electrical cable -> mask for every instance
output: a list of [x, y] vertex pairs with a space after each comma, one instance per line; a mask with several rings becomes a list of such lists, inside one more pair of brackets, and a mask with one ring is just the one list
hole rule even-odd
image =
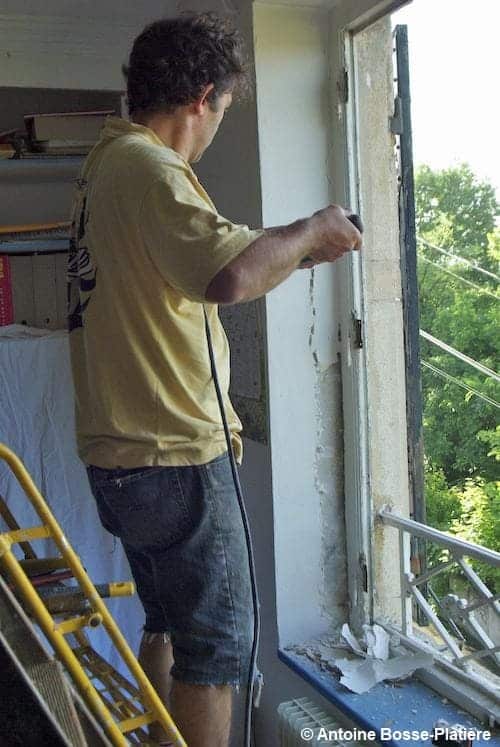
[[417, 241], [443, 254], [466, 264], [473, 269], [500, 282], [500, 277], [490, 271], [483, 268], [462, 256], [448, 251], [443, 248], [433, 244], [420, 237], [417, 237]]
[[422, 255], [420, 255], [420, 259], [425, 262], [434, 266], [440, 270], [458, 279], [465, 284], [471, 286], [479, 292], [483, 294], [487, 295], [493, 298], [498, 301], [500, 297], [496, 294], [457, 274]]
[[423, 360], [421, 362], [423, 366], [429, 369], [434, 373], [464, 389], [469, 392], [482, 399], [491, 405], [499, 409], [500, 409], [500, 404], [491, 398], [459, 380], [459, 379], [431, 364]]
[[206, 310], [203, 305], [205, 324], [206, 336], [212, 374], [223, 425], [237, 498], [239, 503], [247, 546], [252, 594], [254, 618], [253, 640], [249, 668], [245, 713], [244, 740], [245, 747], [251, 747], [251, 732], [253, 693], [256, 670], [256, 663], [259, 644], [260, 630], [260, 617], [253, 548], [248, 518], [246, 511], [233, 448], [217, 371], [213, 349], [211, 333]]
[[478, 370], [486, 376], [500, 382], [500, 375], [491, 369], [478, 362], [449, 345], [421, 329], [420, 330], [420, 336], [427, 340], [438, 347], [439, 347], [463, 362], [473, 367]]
[[[244, 747], [251, 747], [252, 733], [252, 712], [254, 684], [257, 672], [256, 665], [260, 634], [260, 616], [253, 548], [248, 518], [246, 511], [228, 424], [216, 366], [208, 317], [205, 306], [203, 306], [206, 336], [212, 374], [223, 425], [237, 498], [239, 503], [247, 546], [254, 616], [253, 640], [249, 668], [245, 715], [244, 738]], [[363, 234], [363, 224], [359, 215], [352, 213], [347, 217], [359, 231]]]

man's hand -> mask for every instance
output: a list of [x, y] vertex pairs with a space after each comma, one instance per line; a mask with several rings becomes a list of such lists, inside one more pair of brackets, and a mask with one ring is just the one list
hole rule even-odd
[[339, 206], [333, 205], [315, 213], [310, 220], [316, 224], [315, 228], [322, 243], [320, 247], [311, 251], [307, 257], [300, 263], [300, 269], [308, 269], [325, 262], [333, 262], [349, 252], [359, 250], [362, 244], [362, 234], [349, 218], [350, 212]]
[[350, 212], [337, 205], [333, 205], [317, 212], [309, 218], [299, 220], [289, 225], [268, 229], [222, 269], [209, 284], [206, 293], [206, 300], [212, 303], [223, 304], [241, 303], [258, 298], [273, 289], [287, 278], [298, 267], [310, 267], [323, 262], [333, 262], [344, 254], [360, 248], [362, 242], [361, 233], [349, 219]]

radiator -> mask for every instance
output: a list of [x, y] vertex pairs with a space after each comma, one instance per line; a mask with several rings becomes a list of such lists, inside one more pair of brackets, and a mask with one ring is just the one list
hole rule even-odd
[[[332, 730], [338, 730], [342, 729], [337, 721], [323, 711], [307, 698], [301, 698], [282, 703], [278, 706], [280, 747], [306, 747], [310, 745], [340, 745], [340, 741], [328, 741], [321, 737], [320, 733], [321, 729]], [[304, 729], [308, 730], [307, 738], [301, 735]], [[309, 738], [312, 733], [314, 737]]]

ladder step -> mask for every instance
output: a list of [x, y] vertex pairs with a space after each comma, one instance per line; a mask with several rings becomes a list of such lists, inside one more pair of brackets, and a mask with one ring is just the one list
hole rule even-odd
[[20, 529], [7, 532], [0, 534], [0, 538], [2, 539], [2, 543], [0, 546], [0, 555], [4, 553], [13, 544], [28, 542], [31, 540], [40, 539], [46, 539], [51, 537], [51, 532], [49, 527], [43, 525], [25, 529]]
[[51, 571], [59, 569], [66, 569], [68, 568], [66, 560], [60, 556], [55, 558], [26, 558], [19, 561], [22, 568], [30, 578], [37, 575], [49, 573]]
[[[2, 495], [0, 495], [0, 515], [6, 524], [9, 530], [18, 530], [20, 528], [5, 501]], [[23, 543], [20, 545], [25, 555], [25, 558], [36, 558], [36, 554], [33, 550], [29, 543]]]
[[[64, 613], [69, 613], [75, 615], [81, 615], [87, 611], [91, 603], [79, 586], [54, 585], [40, 591], [40, 595], [44, 601], [49, 612], [58, 615]], [[96, 590], [102, 598], [133, 595], [135, 588], [133, 582], [120, 582], [118, 583], [109, 583], [96, 585]]]
[[69, 619], [54, 625], [54, 630], [64, 635], [78, 631], [86, 627], [90, 627], [94, 628], [99, 626], [102, 622], [102, 618], [100, 614], [95, 612], [90, 612], [90, 614], [72, 618]]
[[[117, 722], [128, 719], [143, 716], [145, 712], [144, 709], [130, 710], [126, 701], [114, 701], [111, 696], [108, 695], [107, 691], [100, 691], [100, 695], [104, 705], [107, 707]], [[135, 730], [139, 732], [141, 730]]]
[[144, 714], [128, 719], [122, 721], [118, 723], [118, 727], [122, 733], [126, 733], [132, 731], [141, 727], [142, 726], [147, 725], [156, 721], [156, 715], [152, 712], [145, 712]]
[[73, 570], [62, 570], [47, 574], [41, 575], [36, 576], [30, 579], [32, 586], [36, 588], [46, 585], [52, 585], [61, 581], [69, 579], [74, 577]]
[[124, 689], [133, 698], [139, 702], [141, 699], [141, 694], [139, 689], [135, 686], [125, 677], [113, 667], [99, 654], [89, 646], [83, 646], [72, 649], [83, 666], [104, 684], [107, 685], [111, 682], [114, 687]]
[[[99, 691], [101, 697], [108, 707], [119, 720], [126, 716], [133, 717], [143, 715], [145, 711], [140, 690], [131, 683], [94, 651], [90, 648], [76, 647], [73, 651], [86, 671], [90, 679]], [[101, 684], [103, 688], [97, 688], [97, 683]]]

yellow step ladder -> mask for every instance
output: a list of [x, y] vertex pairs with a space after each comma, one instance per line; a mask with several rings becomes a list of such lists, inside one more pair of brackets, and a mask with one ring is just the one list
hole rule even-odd
[[[110, 584], [96, 588], [87, 575], [81, 563], [20, 459], [6, 446], [0, 442], [0, 459], [7, 463], [41, 520], [41, 526], [20, 529], [0, 496], [0, 514], [10, 530], [0, 534], [0, 568], [23, 605], [36, 621], [92, 712], [102, 726], [113, 745], [122, 746], [130, 744], [154, 744], [147, 734], [146, 727], [153, 723], [160, 724], [175, 747], [187, 747], [168, 712], [144, 672], [103, 601], [100, 592], [107, 596], [125, 595], [133, 593], [133, 583]], [[135, 680], [136, 685], [132, 684], [93, 650], [84, 631], [86, 627], [92, 628], [103, 627]], [[77, 580], [78, 587], [56, 587], [55, 595], [43, 596], [37, 591], [35, 573], [52, 574], [56, 582], [69, 576]], [[55, 558], [37, 558], [29, 542], [40, 539], [52, 539], [61, 555]], [[11, 546], [18, 544], [25, 554], [24, 560], [18, 560]], [[55, 616], [64, 618], [57, 622]]]

